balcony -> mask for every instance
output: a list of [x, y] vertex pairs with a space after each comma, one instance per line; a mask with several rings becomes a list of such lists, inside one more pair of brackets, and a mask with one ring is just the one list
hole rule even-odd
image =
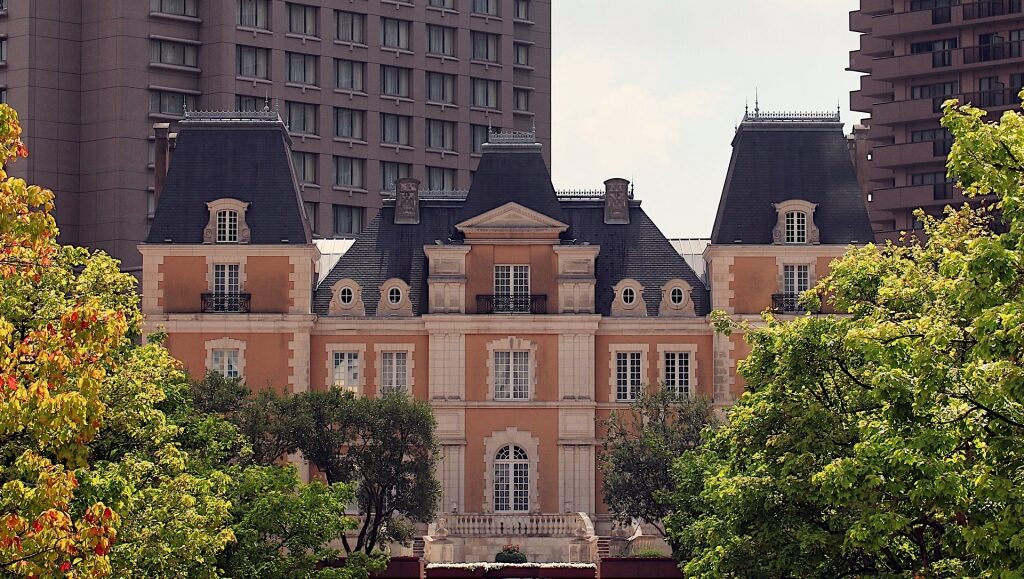
[[1022, 0], [980, 0], [977, 2], [963, 5], [963, 20], [972, 20], [1022, 13]]
[[896, 187], [875, 190], [873, 200], [870, 207], [873, 211], [882, 211], [911, 208], [911, 209], [937, 207], [961, 202], [963, 198], [958, 189], [951, 183], [937, 183], [931, 184]]
[[202, 300], [201, 307], [201, 313], [249, 313], [250, 309], [251, 294], [247, 293], [203, 293], [201, 296]]
[[[772, 309], [773, 313], [788, 314], [804, 313], [807, 310], [799, 303], [800, 293], [781, 293], [772, 295]], [[812, 313], [820, 313], [816, 311]]]
[[944, 157], [948, 154], [952, 141], [947, 139], [937, 141], [924, 141], [878, 146], [873, 149], [873, 162], [878, 166], [884, 168], [892, 168], [902, 166], [934, 162], [938, 161], [937, 157]]
[[974, 46], [963, 49], [963, 61], [964, 65], [1018, 58], [1024, 56], [1024, 42], [1020, 41], [1007, 41], [1005, 42]]
[[488, 295], [477, 295], [477, 304], [476, 313], [481, 314], [547, 314], [547, 295], [523, 295], [501, 294], [490, 294]]

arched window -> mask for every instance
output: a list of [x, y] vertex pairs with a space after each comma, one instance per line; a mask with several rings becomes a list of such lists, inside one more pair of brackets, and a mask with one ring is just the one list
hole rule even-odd
[[233, 210], [219, 210], [216, 216], [216, 242], [221, 243], [237, 243], [239, 228], [238, 212]]
[[529, 483], [530, 479], [528, 455], [525, 450], [516, 445], [506, 445], [496, 453], [494, 464], [494, 512], [529, 512]]
[[800, 211], [790, 211], [785, 214], [785, 243], [790, 244], [803, 244], [807, 243], [807, 213]]

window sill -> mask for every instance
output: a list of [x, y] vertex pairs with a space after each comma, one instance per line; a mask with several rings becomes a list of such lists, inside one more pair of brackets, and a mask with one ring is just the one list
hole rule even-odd
[[352, 186], [334, 185], [331, 190], [341, 192], [346, 192], [350, 194], [350, 196], [355, 193], [368, 194], [369, 191], [365, 189]]
[[336, 39], [332, 42], [337, 45], [349, 47], [350, 51], [354, 50], [356, 48], [366, 49], [369, 47], [364, 43], [339, 39]]
[[302, 44], [306, 44], [307, 41], [312, 42], [321, 42], [321, 38], [316, 36], [312, 36], [299, 33], [286, 33], [284, 37], [300, 40]]
[[459, 62], [459, 58], [455, 56], [436, 53], [432, 53], [428, 52], [425, 57], [439, 60], [443, 64], [446, 62]]
[[272, 80], [262, 78], [241, 76], [235, 76], [236, 80], [239, 81], [247, 82], [247, 83], [251, 82], [254, 87], [260, 84], [265, 84], [269, 85], [272, 84]]
[[513, 114], [515, 115], [528, 116], [535, 116], [536, 114], [535, 112], [524, 110], [513, 110]]
[[513, 66], [515, 70], [534, 71], [536, 70], [535, 67], [525, 64], [515, 63]]
[[184, 115], [178, 115], [165, 113], [155, 112], [149, 112], [148, 117], [155, 120], [178, 121], [182, 119]]
[[482, 157], [482, 153], [471, 153], [469, 157], [474, 158], [478, 159]]
[[265, 29], [254, 27], [249, 27], [238, 25], [236, 25], [236, 30], [242, 32], [251, 33], [254, 39], [260, 34], [265, 34], [272, 37], [272, 31]]
[[502, 22], [502, 17], [495, 15], [471, 12], [470, 16], [475, 18], [479, 18], [485, 20], [485, 23], [489, 23], [491, 21]]
[[394, 53], [396, 59], [402, 55], [413, 56], [414, 52], [410, 50], [403, 48], [385, 46], [381, 46], [380, 49], [383, 52], [389, 52]]
[[526, 25], [531, 26], [535, 25], [535, 22], [531, 20], [527, 19], [513, 18], [513, 23], [516, 24]]
[[355, 138], [337, 137], [333, 137], [332, 140], [334, 142], [348, 144], [350, 149], [357, 145], [361, 145], [365, 146], [368, 145], [368, 142], [364, 140]]
[[381, 4], [390, 4], [394, 5], [396, 10], [399, 10], [403, 7], [414, 8], [414, 3], [409, 1], [399, 0], [381, 0]]
[[439, 107], [443, 113], [446, 108], [459, 109], [458, 105], [452, 103], [448, 103], [433, 101], [426, 101], [427, 105]]
[[286, 82], [285, 85], [286, 87], [299, 88], [303, 94], [308, 90], [319, 91], [322, 89], [315, 85], [311, 85], [299, 83], [291, 82]]
[[179, 65], [166, 63], [150, 62], [149, 65], [150, 68], [170, 71], [192, 73], [197, 74], [202, 72], [201, 68], [185, 65]]
[[320, 189], [320, 185], [315, 183], [304, 183], [300, 182], [299, 184], [300, 190], [305, 190], [306, 188], [313, 189]]
[[497, 68], [503, 68], [503, 65], [497, 62], [483, 60], [477, 59], [471, 59], [470, 62], [472, 64], [484, 66], [485, 70], [492, 67]]
[[194, 46], [202, 46], [202, 41], [194, 40], [178, 37], [161, 35], [154, 34], [150, 34], [149, 37], [152, 40], [159, 40]]
[[201, 25], [203, 21], [198, 17], [168, 13], [151, 11], [148, 15], [152, 18], [157, 18], [186, 23]]
[[501, 110], [497, 108], [484, 107], [476, 106], [471, 106], [470, 109], [471, 111], [482, 112], [488, 114], [501, 114]]
[[430, 153], [439, 154], [442, 159], [446, 156], [459, 156], [459, 153], [453, 150], [444, 149], [438, 148], [427, 147], [426, 152]]
[[411, 104], [415, 102], [413, 99], [406, 97], [392, 95], [388, 95], [382, 94], [380, 96], [381, 100], [390, 101], [394, 101], [396, 106], [398, 106], [403, 103]]
[[395, 149], [396, 154], [402, 151], [413, 151], [415, 148], [409, 145], [393, 143], [388, 143], [383, 142], [379, 145], [383, 149]]
[[355, 96], [364, 97], [369, 97], [368, 93], [361, 91], [346, 89], [342, 89], [336, 88], [332, 91], [337, 94], [341, 94], [348, 95], [351, 101]]
[[321, 137], [319, 135], [307, 133], [301, 133], [293, 132], [289, 131], [289, 135], [294, 139], [298, 139], [299, 141], [304, 143], [307, 140], [321, 140]]
[[425, 7], [426, 10], [440, 13], [442, 18], [448, 15], [458, 15], [460, 11], [450, 8], [431, 6], [429, 5]]

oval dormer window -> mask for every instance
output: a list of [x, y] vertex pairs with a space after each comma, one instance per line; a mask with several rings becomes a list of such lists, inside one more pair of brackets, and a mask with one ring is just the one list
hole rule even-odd
[[635, 290], [631, 287], [625, 287], [622, 292], [622, 300], [625, 305], [633, 305], [636, 300], [636, 294]]
[[354, 297], [354, 293], [351, 287], [343, 287], [339, 293], [339, 299], [342, 304], [347, 306], [352, 304]]
[[238, 212], [234, 210], [219, 210], [216, 216], [216, 243], [238, 243], [239, 225]]
[[402, 300], [402, 292], [400, 288], [396, 287], [393, 287], [388, 290], [388, 299], [391, 304], [396, 305], [400, 304]]
[[685, 295], [683, 289], [679, 287], [673, 287], [670, 292], [670, 300], [671, 304], [677, 306], [683, 304], [685, 299]]
[[785, 214], [785, 242], [788, 244], [807, 244], [807, 213], [800, 211], [790, 211]]

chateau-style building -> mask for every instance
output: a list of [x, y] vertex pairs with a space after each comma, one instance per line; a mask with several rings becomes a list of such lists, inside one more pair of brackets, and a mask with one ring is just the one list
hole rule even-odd
[[553, 189], [541, 150], [530, 132], [492, 133], [468, 193], [429, 192], [412, 179], [403, 179], [376, 219], [352, 242], [312, 239], [290, 158], [291, 137], [275, 113], [189, 114], [181, 124], [149, 238], [139, 248], [143, 256], [143, 306], [150, 329], [165, 328], [169, 350], [196, 376], [210, 369], [289, 392], [341, 387], [371, 397], [388, 388], [404, 390], [434, 406], [442, 448], [437, 475], [443, 486], [442, 519], [424, 531], [428, 560], [487, 560], [511, 538], [535, 560], [590, 560], [601, 537], [612, 534], [597, 466], [603, 419], [632, 400], [648, 384], [730, 405], [745, 388], [735, 365], [748, 351], [742, 335], [716, 336], [707, 318], [713, 308], [751, 319], [770, 307], [782, 315], [800, 314], [795, 296], [815, 283], [847, 246], [871, 241], [872, 233], [838, 118], [830, 115], [753, 115], [740, 124], [714, 230], [702, 262], [692, 267], [658, 229], [624, 179], [608, 179], [602, 192], [559, 194]]

